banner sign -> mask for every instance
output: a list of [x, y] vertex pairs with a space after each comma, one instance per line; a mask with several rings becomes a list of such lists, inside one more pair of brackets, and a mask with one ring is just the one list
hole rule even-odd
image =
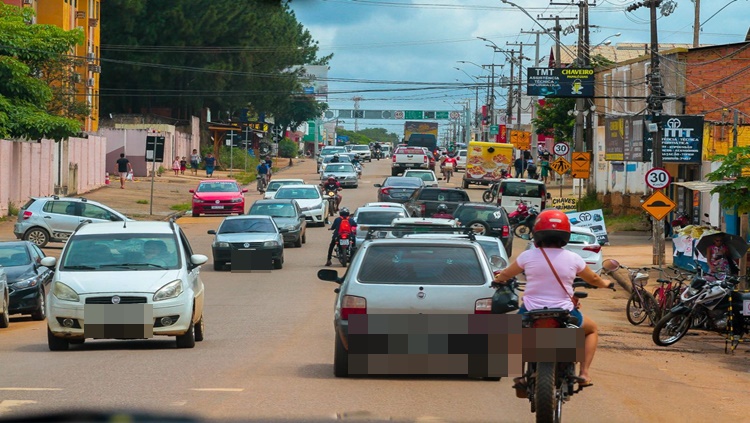
[[594, 86], [595, 80], [593, 68], [527, 68], [527, 95], [534, 96], [554, 97], [561, 98], [590, 98], [594, 97]]
[[605, 118], [605, 160], [610, 161], [642, 162], [650, 160], [650, 156], [646, 157], [644, 154], [645, 149], [644, 136], [644, 124], [641, 116], [618, 116]]
[[[701, 163], [701, 159], [703, 136], [704, 116], [681, 115], [673, 116], [663, 115], [661, 128], [662, 132], [662, 161], [665, 163]], [[651, 160], [653, 138], [653, 134], [647, 131], [647, 125], [644, 125], [643, 136], [645, 140], [646, 156], [646, 161]]]
[[609, 243], [602, 209], [593, 210], [580, 212], [570, 212], [566, 213], [572, 225], [576, 226], [589, 228], [594, 234], [600, 244], [607, 244]]

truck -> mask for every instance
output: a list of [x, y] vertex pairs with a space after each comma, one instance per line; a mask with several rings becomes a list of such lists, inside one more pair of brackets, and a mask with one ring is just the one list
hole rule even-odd
[[408, 169], [432, 169], [432, 165], [434, 168], [434, 159], [421, 147], [398, 147], [394, 152], [392, 159], [392, 176], [396, 176]]
[[510, 175], [510, 171], [514, 158], [514, 146], [511, 144], [471, 141], [467, 147], [466, 164], [466, 169], [463, 176], [462, 186], [465, 190], [472, 184], [488, 185], [498, 181], [502, 178], [503, 173], [506, 172]]
[[435, 151], [437, 147], [438, 131], [438, 122], [406, 121], [404, 128], [404, 142], [411, 147], [426, 147], [431, 153]]

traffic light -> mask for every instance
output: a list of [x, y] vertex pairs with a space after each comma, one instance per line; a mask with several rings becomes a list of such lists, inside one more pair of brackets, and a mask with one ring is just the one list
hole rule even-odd
[[489, 116], [486, 116], [482, 118], [482, 124], [485, 126], [490, 125], [490, 120]]

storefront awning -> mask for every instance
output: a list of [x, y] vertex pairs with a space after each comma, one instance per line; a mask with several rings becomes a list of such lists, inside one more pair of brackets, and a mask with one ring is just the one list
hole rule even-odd
[[672, 185], [684, 187], [691, 190], [702, 192], [709, 192], [719, 185], [723, 185], [728, 184], [733, 182], [731, 181], [719, 181], [715, 182], [695, 181], [688, 182], [676, 182]]

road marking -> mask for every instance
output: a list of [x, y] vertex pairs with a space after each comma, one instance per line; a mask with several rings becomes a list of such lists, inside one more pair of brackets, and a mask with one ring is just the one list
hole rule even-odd
[[241, 392], [245, 390], [242, 388], [194, 388], [190, 390], [196, 391], [211, 392]]
[[10, 410], [11, 408], [19, 406], [35, 404], [38, 401], [26, 400], [2, 400], [0, 403], [0, 415]]
[[64, 390], [61, 388], [32, 388], [12, 387], [0, 387], [0, 391], [59, 391]]
[[175, 401], [170, 404], [172, 406], [183, 406], [187, 404], [187, 402], [186, 400], [183, 400], [179, 401]]

